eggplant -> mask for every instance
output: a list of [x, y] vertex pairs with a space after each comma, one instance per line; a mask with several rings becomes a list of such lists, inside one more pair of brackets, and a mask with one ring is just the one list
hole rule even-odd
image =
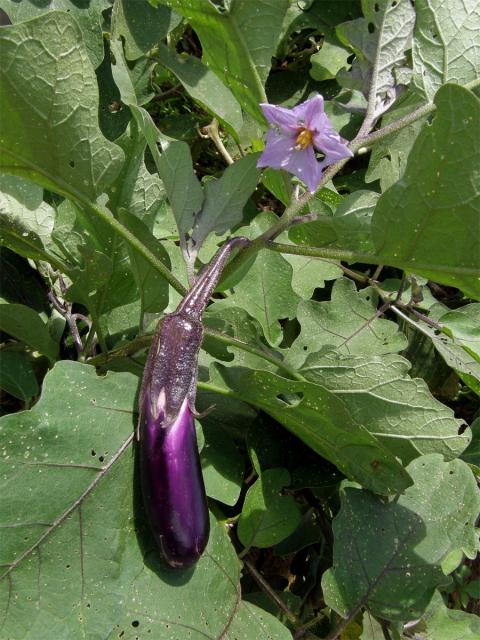
[[200, 557], [207, 544], [209, 535], [209, 515], [197, 444], [194, 419], [196, 415], [195, 406], [198, 355], [203, 338], [202, 314], [217, 284], [223, 269], [233, 249], [244, 246], [250, 241], [239, 236], [225, 243], [197, 279], [173, 313], [165, 316], [160, 322], [152, 342], [145, 368], [140, 395], [140, 411], [137, 435], [139, 443], [140, 474], [144, 506], [152, 533], [165, 561], [173, 567], [187, 567], [193, 565]]

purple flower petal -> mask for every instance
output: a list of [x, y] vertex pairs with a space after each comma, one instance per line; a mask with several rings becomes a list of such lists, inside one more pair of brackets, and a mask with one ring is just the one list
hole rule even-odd
[[288, 163], [282, 166], [283, 169], [295, 175], [305, 183], [311, 193], [315, 191], [320, 181], [322, 174], [322, 165], [316, 160], [314, 151], [311, 145], [305, 149], [301, 149], [295, 150], [293, 154], [289, 157]]
[[[319, 118], [324, 114], [324, 104], [323, 97], [318, 94], [318, 95], [293, 108], [292, 111], [296, 116], [298, 120], [303, 122], [305, 127], [313, 132], [321, 130], [317, 126], [317, 122], [319, 122]], [[322, 119], [319, 124], [323, 123]]]
[[296, 132], [299, 126], [293, 110], [288, 109], [265, 103], [260, 105], [266, 118], [270, 124], [276, 125], [286, 132]]
[[290, 158], [295, 149], [295, 140], [296, 134], [288, 135], [281, 133], [271, 128], [267, 133], [266, 144], [266, 148], [256, 163], [258, 168], [266, 167], [270, 167], [278, 169], [283, 168], [288, 164]]
[[325, 158], [322, 163], [322, 165], [327, 166], [347, 157], [352, 157], [353, 154], [346, 144], [333, 128], [325, 114], [324, 122], [322, 130], [318, 133], [314, 133], [313, 142], [315, 148], [325, 154]]

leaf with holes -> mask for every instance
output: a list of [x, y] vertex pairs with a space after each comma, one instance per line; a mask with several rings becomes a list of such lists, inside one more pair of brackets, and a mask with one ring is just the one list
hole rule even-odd
[[362, 490], [346, 488], [342, 498], [342, 507], [334, 522], [334, 566], [323, 575], [322, 584], [326, 603], [345, 617], [351, 612], [365, 606], [373, 615], [389, 620], [406, 620], [420, 617], [428, 605], [436, 587], [448, 583], [449, 579], [442, 572], [440, 564], [452, 551], [463, 548], [469, 555], [474, 553], [478, 540], [475, 535], [475, 522], [480, 506], [480, 499], [474, 478], [467, 465], [458, 459], [446, 464], [440, 455], [433, 454], [416, 459], [406, 468], [415, 481], [396, 502], [385, 502]]
[[341, 24], [337, 28], [337, 35], [343, 43], [351, 47], [357, 55], [350, 72], [340, 71], [337, 77], [340, 83], [351, 88], [361, 90], [366, 95], [373, 95], [374, 105], [380, 107], [379, 114], [384, 109], [380, 106], [382, 102], [388, 103], [395, 94], [396, 77], [395, 73], [398, 68], [406, 64], [406, 51], [411, 47], [412, 35], [415, 19], [415, 12], [408, 0], [363, 0], [362, 7], [365, 17]]
[[242, 399], [267, 413], [318, 453], [334, 464], [347, 476], [373, 491], [386, 495], [404, 490], [411, 482], [409, 476], [395, 457], [364, 427], [353, 420], [342, 401], [324, 388], [312, 383], [287, 379], [266, 371], [255, 371], [239, 367], [224, 367], [218, 365], [211, 370], [213, 384], [218, 387], [225, 387], [234, 391], [237, 398]]
[[351, 355], [394, 353], [405, 348], [406, 340], [395, 323], [378, 317], [376, 309], [377, 297], [374, 291], [369, 288], [358, 292], [353, 281], [341, 278], [334, 282], [330, 302], [305, 301], [299, 304], [297, 316], [302, 328], [301, 332], [289, 351], [286, 358], [289, 365], [298, 367], [303, 364], [309, 353], [316, 352], [327, 346], [335, 347], [337, 352]]
[[[2, 530], [0, 590], [0, 635], [13, 640], [36, 640], [47, 637], [77, 639], [88, 637], [117, 637], [134, 632], [138, 638], [169, 637], [179, 640], [210, 638], [256, 637], [257, 630], [263, 629], [265, 638], [287, 640], [290, 633], [271, 616], [240, 601], [240, 565], [223, 527], [212, 518], [210, 543], [196, 567], [185, 571], [171, 570], [160, 563], [158, 550], [149, 536], [139, 499], [131, 443], [135, 420], [133, 412], [139, 378], [126, 373], [110, 373], [104, 378], [98, 377], [93, 367], [66, 361], [58, 363], [45, 379], [42, 397], [33, 410], [4, 417], [0, 422], [0, 443], [3, 490], [0, 497], [0, 526]], [[200, 603], [198, 593], [204, 593]]]

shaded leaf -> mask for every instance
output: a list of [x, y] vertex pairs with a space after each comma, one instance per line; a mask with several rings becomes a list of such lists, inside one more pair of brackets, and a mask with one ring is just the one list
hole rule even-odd
[[39, 388], [32, 362], [26, 353], [21, 351], [1, 349], [0, 352], [0, 388], [15, 397], [25, 402], [30, 401], [32, 397], [38, 394]]
[[240, 105], [231, 92], [213, 71], [199, 59], [193, 56], [179, 56], [166, 46], [161, 44], [158, 49], [161, 63], [175, 75], [191, 97], [202, 105], [208, 111], [214, 114], [224, 123], [229, 126], [232, 133], [240, 131], [243, 125], [243, 119]]
[[201, 0], [162, 0], [163, 4], [173, 7], [187, 19], [198, 35], [202, 45], [203, 61], [225, 82], [244, 109], [258, 121], [265, 122], [258, 103], [266, 101], [264, 87], [271, 65], [271, 59], [275, 52], [283, 21], [288, 5], [288, 0], [257, 0], [254, 4], [248, 0], [234, 0], [222, 9], [210, 2], [206, 3]]
[[323, 575], [322, 584], [327, 604], [345, 617], [349, 611], [365, 606], [372, 614], [388, 620], [406, 620], [419, 617], [427, 607], [436, 586], [448, 583], [440, 568], [441, 561], [452, 551], [465, 545], [471, 550], [475, 540], [474, 523], [480, 504], [480, 498], [473, 475], [462, 461], [443, 462], [441, 455], [434, 454], [416, 459], [406, 468], [415, 481], [396, 502], [384, 502], [366, 492], [350, 488], [345, 488], [341, 510], [334, 520], [334, 566]]
[[76, 21], [66, 12], [50, 12], [29, 21], [2, 28], [0, 38], [1, 55], [3, 62], [0, 72], [0, 109], [3, 115], [0, 126], [0, 167], [9, 173], [19, 175], [62, 195], [95, 200], [113, 180], [119, 171], [123, 155], [119, 147], [104, 138], [98, 126], [98, 92], [95, 74], [84, 47], [82, 34]]
[[379, 200], [372, 219], [372, 234], [379, 260], [413, 271], [417, 274], [461, 289], [470, 296], [480, 297], [478, 274], [480, 267], [480, 255], [478, 234], [472, 234], [470, 230], [478, 227], [478, 205], [480, 190], [479, 176], [476, 168], [480, 160], [480, 149], [476, 137], [472, 133], [480, 128], [480, 102], [474, 94], [459, 86], [446, 85], [440, 89], [435, 98], [437, 109], [432, 125], [423, 127], [410, 153], [403, 179], [391, 187]]
[[51, 361], [55, 360], [58, 353], [58, 345], [51, 337], [49, 331], [48, 326], [37, 312], [27, 306], [19, 304], [0, 304], [0, 330], [23, 342], [35, 350], [48, 357]]
[[205, 200], [200, 212], [196, 217], [192, 237], [193, 242], [197, 251], [209, 234], [215, 232], [218, 236], [242, 222], [244, 207], [255, 189], [261, 172], [256, 166], [258, 154], [249, 154], [228, 167], [218, 180], [208, 181], [205, 186]]
[[288, 537], [296, 528], [300, 522], [301, 516], [299, 508], [292, 496], [282, 495], [282, 489], [290, 484], [290, 475], [286, 469], [279, 468], [264, 471], [248, 490], [237, 527], [237, 534], [244, 547], [248, 548], [252, 546], [261, 547], [269, 547]]
[[154, 7], [148, 0], [137, 0], [133, 3], [126, 0], [117, 0], [114, 4], [112, 15], [112, 35], [116, 38], [120, 37], [124, 38], [126, 58], [130, 60], [134, 60], [146, 54], [153, 46], [158, 44], [180, 21], [179, 17], [174, 14], [170, 9], [160, 4]]
[[215, 425], [206, 424], [203, 430], [205, 441], [201, 454], [201, 462], [207, 495], [223, 503], [231, 506], [235, 505], [239, 498], [243, 480], [245, 463], [242, 455], [232, 438], [226, 431]]

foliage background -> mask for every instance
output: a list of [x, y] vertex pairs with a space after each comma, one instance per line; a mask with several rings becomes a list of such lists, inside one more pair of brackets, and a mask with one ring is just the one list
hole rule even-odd
[[[315, 638], [448, 640], [478, 638], [480, 585], [478, 560], [480, 340], [479, 104], [480, 9], [474, 1], [343, 0], [89, 0], [0, 0], [0, 237], [1, 241], [0, 378], [3, 412], [0, 422], [0, 637], [11, 640], [59, 638], [261, 639]], [[165, 568], [150, 537], [139, 498], [133, 433], [139, 380], [156, 320], [174, 309], [192, 277], [228, 236], [242, 234], [253, 240], [252, 247], [233, 259], [205, 315], [206, 335], [199, 363], [198, 408], [216, 407], [197, 424], [202, 464], [211, 513], [211, 540], [196, 567], [180, 572]], [[258, 103], [266, 101], [289, 108], [320, 92], [328, 117], [357, 155], [328, 169], [313, 197], [282, 171], [256, 169], [267, 126]]]

